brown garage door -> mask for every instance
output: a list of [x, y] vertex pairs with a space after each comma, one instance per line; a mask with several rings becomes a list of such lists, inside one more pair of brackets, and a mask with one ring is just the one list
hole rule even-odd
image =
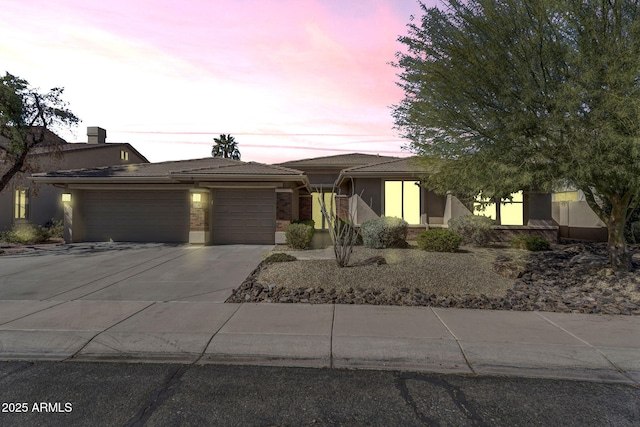
[[274, 190], [259, 190], [239, 189], [237, 190], [215, 190], [213, 202], [213, 244], [275, 244], [276, 195]]
[[82, 215], [84, 224], [84, 241], [121, 241], [144, 242], [187, 243], [189, 238], [189, 214], [188, 191], [92, 191], [84, 191]]

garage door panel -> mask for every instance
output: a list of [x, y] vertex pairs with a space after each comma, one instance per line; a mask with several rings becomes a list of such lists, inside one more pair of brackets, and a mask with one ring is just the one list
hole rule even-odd
[[184, 191], [85, 191], [83, 195], [83, 213], [85, 234], [83, 241], [103, 241], [111, 239], [117, 241], [162, 242], [183, 243], [188, 241], [189, 217], [188, 192]]
[[237, 190], [217, 190], [214, 195], [214, 202], [212, 211], [213, 219], [213, 238], [214, 244], [273, 244], [275, 240], [276, 197], [274, 190], [257, 190], [239, 189]]

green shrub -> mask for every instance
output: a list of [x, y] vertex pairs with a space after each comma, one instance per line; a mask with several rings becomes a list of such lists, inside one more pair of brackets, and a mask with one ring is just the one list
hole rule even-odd
[[313, 236], [314, 230], [312, 226], [300, 223], [295, 224], [291, 224], [286, 228], [285, 232], [286, 242], [289, 247], [296, 249], [306, 249], [310, 244]]
[[449, 229], [461, 236], [464, 244], [472, 244], [478, 246], [485, 246], [496, 239], [495, 231], [493, 229], [494, 221], [487, 217], [476, 215], [463, 215], [449, 220], [448, 223]]
[[417, 237], [417, 243], [419, 248], [426, 251], [435, 252], [455, 252], [459, 247], [463, 240], [461, 236], [449, 229], [431, 229], [420, 233]]
[[43, 227], [48, 230], [49, 239], [58, 238], [63, 238], [64, 224], [62, 220], [56, 220], [52, 219]]
[[408, 231], [408, 223], [400, 218], [390, 217], [381, 217], [364, 222], [361, 226], [361, 234], [364, 246], [371, 248], [403, 248], [407, 247], [406, 239]]
[[537, 236], [518, 236], [511, 240], [511, 246], [515, 248], [520, 249], [532, 251], [539, 251], [550, 250], [551, 247], [549, 242], [545, 239], [541, 237]]
[[[25, 244], [37, 244], [46, 242], [55, 236], [51, 235], [50, 228], [35, 225], [28, 223], [17, 223], [9, 230], [1, 233], [0, 240], [10, 243]], [[60, 226], [60, 231], [63, 229]]]
[[264, 259], [264, 262], [269, 263], [285, 262], [296, 261], [297, 259], [296, 257], [285, 253], [274, 253]]
[[295, 220], [290, 223], [295, 224], [303, 224], [307, 225], [311, 227], [315, 230], [315, 222], [313, 219], [310, 219], [306, 220]]

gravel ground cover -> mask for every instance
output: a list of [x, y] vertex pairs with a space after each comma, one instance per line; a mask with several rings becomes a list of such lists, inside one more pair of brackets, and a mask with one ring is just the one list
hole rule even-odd
[[334, 260], [315, 260], [288, 262], [272, 264], [261, 272], [258, 278], [259, 282], [276, 285], [289, 289], [320, 287], [345, 291], [351, 288], [374, 288], [387, 293], [403, 288], [420, 288], [429, 293], [448, 293], [457, 294], [474, 293], [479, 290], [486, 295], [495, 296], [501, 295], [512, 285], [512, 281], [498, 275], [492, 271], [492, 255], [486, 250], [465, 250], [454, 255], [445, 253], [427, 252], [417, 249], [386, 249], [382, 250], [357, 247], [349, 263], [353, 264], [375, 256], [382, 256], [387, 264], [359, 266], [339, 268]]
[[227, 302], [330, 303], [423, 306], [515, 310], [531, 310], [586, 313], [640, 315], [640, 255], [634, 255], [635, 270], [631, 272], [615, 272], [607, 267], [606, 244], [574, 243], [554, 246], [552, 251], [530, 252], [499, 246], [487, 248], [465, 247], [458, 253], [441, 253], [425, 252], [416, 248], [379, 250], [356, 247], [352, 256], [351, 264], [376, 256], [382, 256], [387, 264], [339, 268], [333, 260], [304, 260], [260, 265], [232, 295]]

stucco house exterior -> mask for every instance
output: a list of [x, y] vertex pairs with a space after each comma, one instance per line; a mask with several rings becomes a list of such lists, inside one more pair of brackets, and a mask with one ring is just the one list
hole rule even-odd
[[[446, 228], [450, 218], [472, 213], [453, 195], [441, 195], [427, 189], [421, 185], [420, 179], [426, 172], [412, 157], [406, 158], [388, 157], [355, 153], [286, 162], [279, 165], [303, 170], [309, 175], [314, 191], [310, 198], [312, 206], [311, 215], [302, 216], [302, 219], [314, 219], [317, 228], [324, 228], [316, 199], [323, 196], [328, 203], [331, 197], [335, 197], [335, 205], [339, 215], [345, 219], [350, 214], [357, 226], [370, 219], [381, 216], [390, 216], [402, 218], [409, 223], [409, 238], [413, 238], [418, 234], [428, 228]], [[511, 209], [515, 211], [509, 224], [497, 227], [499, 237], [505, 240], [525, 231], [530, 234], [538, 234], [552, 240], [556, 240], [558, 229], [551, 216], [551, 194], [527, 192], [514, 199], [514, 203], [503, 203], [502, 210]], [[300, 206], [305, 206], [309, 203], [301, 199]], [[330, 195], [332, 188], [336, 188], [336, 194]], [[300, 208], [301, 216], [308, 210]]]
[[193, 160], [113, 166], [36, 174], [31, 178], [36, 182], [52, 184], [62, 189], [65, 200], [65, 242], [94, 241], [125, 241], [212, 244], [275, 244], [277, 233], [282, 233], [285, 226], [298, 216], [298, 194], [311, 192], [308, 178], [300, 171], [279, 166], [211, 157]]
[[[58, 171], [33, 175], [33, 182], [53, 185], [64, 195], [65, 239], [69, 242], [92, 241], [130, 241], [208, 244], [264, 244], [285, 243], [285, 228], [293, 221], [314, 219], [316, 229], [326, 229], [327, 225], [320, 212], [319, 199], [334, 203], [338, 217], [355, 219], [356, 226], [378, 216], [394, 216], [403, 218], [410, 224], [410, 238], [429, 228], [445, 228], [450, 218], [471, 213], [461, 202], [451, 195], [437, 194], [421, 186], [420, 178], [425, 173], [412, 159], [353, 153], [292, 161], [273, 165], [211, 157], [202, 159], [155, 163], [119, 165]], [[520, 233], [543, 235], [551, 240], [557, 239], [559, 227], [555, 219], [554, 199], [551, 194], [525, 192], [515, 194], [513, 203], [502, 203], [503, 219], [508, 217], [509, 225], [496, 226], [504, 241]]]
[[[128, 143], [106, 143], [106, 130], [98, 127], [89, 127], [87, 131], [88, 143], [69, 143], [52, 132], [48, 131], [45, 136], [50, 144], [55, 144], [55, 148], [45, 146], [37, 149], [29, 155], [28, 160], [33, 170], [41, 172], [113, 165], [124, 165], [138, 163], [148, 163], [147, 159]], [[38, 225], [44, 225], [53, 219], [60, 221], [63, 217], [63, 204], [61, 200], [62, 189], [50, 185], [36, 183], [30, 180], [28, 173], [18, 173], [10, 182], [0, 194], [0, 231], [10, 228], [17, 222], [28, 222]], [[0, 140], [0, 145], [8, 141]]]

